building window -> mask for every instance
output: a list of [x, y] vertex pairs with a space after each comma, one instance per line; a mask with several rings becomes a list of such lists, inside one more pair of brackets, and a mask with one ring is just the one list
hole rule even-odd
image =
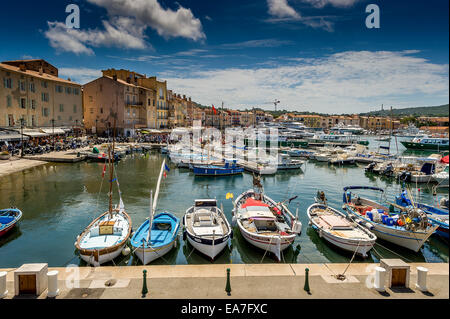
[[31, 118], [32, 126], [34, 127], [36, 125], [35, 121], [35, 117], [33, 114]]
[[73, 105], [73, 113], [76, 114], [77, 112], [77, 105]]
[[41, 84], [43, 88], [47, 88], [48, 87], [48, 83], [45, 81], [41, 81]]
[[31, 92], [35, 92], [35, 84], [34, 83], [30, 83], [30, 90]]
[[19, 81], [19, 86], [21, 91], [26, 91], [26, 85], [25, 81]]
[[9, 114], [8, 117], [8, 126], [12, 127], [13, 126], [15, 125], [14, 120], [14, 118], [12, 114]]
[[64, 112], [64, 105], [62, 104], [59, 105], [60, 112]]
[[103, 114], [103, 108], [100, 108], [100, 113]]
[[20, 104], [22, 109], [26, 109], [26, 98], [21, 98], [20, 101], [21, 101]]
[[69, 116], [69, 121], [72, 121], [72, 116]]
[[61, 121], [61, 116], [58, 116], [57, 120], [58, 118], [58, 121]]
[[62, 93], [63, 91], [63, 87], [60, 85], [56, 85], [55, 87], [55, 91], [58, 93]]
[[79, 89], [78, 88], [74, 88], [73, 91], [74, 95], [79, 95]]
[[13, 85], [13, 80], [10, 78], [4, 78], [4, 87], [7, 88], [12, 89]]
[[99, 91], [102, 92], [103, 90], [103, 86], [101, 83], [99, 86]]
[[44, 117], [48, 117], [49, 115], [49, 109], [47, 108], [43, 108], [42, 111], [42, 113]]
[[65, 89], [66, 93], [67, 94], [71, 94], [72, 92], [72, 88], [70, 87], [66, 87], [66, 91]]
[[90, 114], [94, 114], [94, 109], [92, 108], [90, 108]]
[[47, 93], [42, 93], [41, 96], [42, 101], [44, 102], [48, 102], [49, 100], [49, 94]]
[[32, 109], [36, 109], [36, 100], [32, 99], [31, 102], [31, 107]]
[[6, 101], [7, 107], [11, 107], [12, 105], [12, 101], [11, 96], [7, 95], [9, 96], [6, 96]]

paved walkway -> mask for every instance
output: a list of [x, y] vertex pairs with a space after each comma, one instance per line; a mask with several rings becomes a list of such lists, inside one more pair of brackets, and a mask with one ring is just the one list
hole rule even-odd
[[[332, 275], [342, 273], [348, 264], [257, 264], [201, 265], [145, 266], [108, 267], [50, 268], [59, 271], [59, 284], [60, 294], [57, 299], [140, 299], [143, 280], [143, 269], [147, 270], [147, 285], [149, 293], [145, 298], [179, 299], [220, 298], [230, 298], [249, 299], [254, 298], [273, 299], [412, 299], [449, 298], [449, 263], [411, 263], [410, 288], [396, 289], [387, 288], [386, 293], [380, 293], [370, 287], [373, 282], [371, 275], [378, 264], [353, 264], [347, 269], [345, 281], [339, 281]], [[428, 292], [423, 293], [415, 288], [418, 265], [429, 269], [427, 280]], [[7, 279], [8, 299], [14, 297], [14, 269], [8, 269]], [[227, 267], [231, 269], [231, 296], [228, 297], [225, 291]], [[310, 295], [304, 290], [305, 276], [305, 268], [309, 268]], [[45, 291], [38, 299], [47, 298]], [[78, 279], [73, 281], [77, 269]], [[76, 287], [70, 288], [76, 283]]]
[[0, 177], [4, 176], [34, 167], [42, 165], [47, 163], [45, 161], [24, 159], [14, 158], [15, 159], [5, 160], [0, 160]]

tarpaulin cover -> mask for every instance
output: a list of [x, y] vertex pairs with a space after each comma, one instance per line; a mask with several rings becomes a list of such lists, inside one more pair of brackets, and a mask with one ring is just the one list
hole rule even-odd
[[241, 208], [245, 208], [249, 206], [254, 206], [269, 207], [269, 205], [262, 202], [254, 199], [252, 198], [248, 198], [245, 203], [241, 206]]

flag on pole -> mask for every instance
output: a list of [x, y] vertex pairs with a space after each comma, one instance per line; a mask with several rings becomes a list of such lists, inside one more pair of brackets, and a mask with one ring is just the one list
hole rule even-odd
[[217, 112], [214, 106], [215, 105], [212, 105], [212, 109], [215, 115], [216, 113], [217, 115]]
[[166, 171], [170, 171], [170, 169], [166, 163], [165, 165], [165, 169]]
[[167, 178], [167, 175], [165, 170], [163, 174], [164, 178]]

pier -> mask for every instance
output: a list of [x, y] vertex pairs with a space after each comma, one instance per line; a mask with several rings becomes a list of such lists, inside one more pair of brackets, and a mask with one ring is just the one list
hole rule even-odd
[[[344, 280], [336, 279], [335, 274], [343, 273], [349, 264], [332, 263], [334, 264], [224, 264], [160, 266], [156, 265], [149, 266], [56, 268], [49, 267], [48, 271], [57, 270], [59, 294], [55, 299], [142, 299], [143, 270], [147, 270], [147, 282], [148, 292], [145, 299], [184, 299], [188, 297], [192, 299], [228, 298], [239, 299], [249, 298], [266, 299], [377, 299], [445, 299], [449, 298], [449, 263], [409, 263], [411, 271], [409, 287], [399, 288], [387, 288], [382, 294], [372, 287], [373, 281], [370, 276], [378, 264], [351, 264], [346, 271]], [[427, 284], [428, 292], [422, 292], [416, 287], [418, 266], [428, 268]], [[14, 296], [14, 269], [3, 269], [7, 274], [7, 288], [9, 292], [5, 299], [20, 298], [37, 298], [30, 296]], [[225, 290], [227, 269], [230, 269], [231, 295], [229, 298]], [[304, 290], [306, 268], [309, 269], [309, 281], [310, 293]], [[37, 299], [47, 299], [47, 291], [44, 291]], [[80, 277], [74, 280], [75, 269]]]

